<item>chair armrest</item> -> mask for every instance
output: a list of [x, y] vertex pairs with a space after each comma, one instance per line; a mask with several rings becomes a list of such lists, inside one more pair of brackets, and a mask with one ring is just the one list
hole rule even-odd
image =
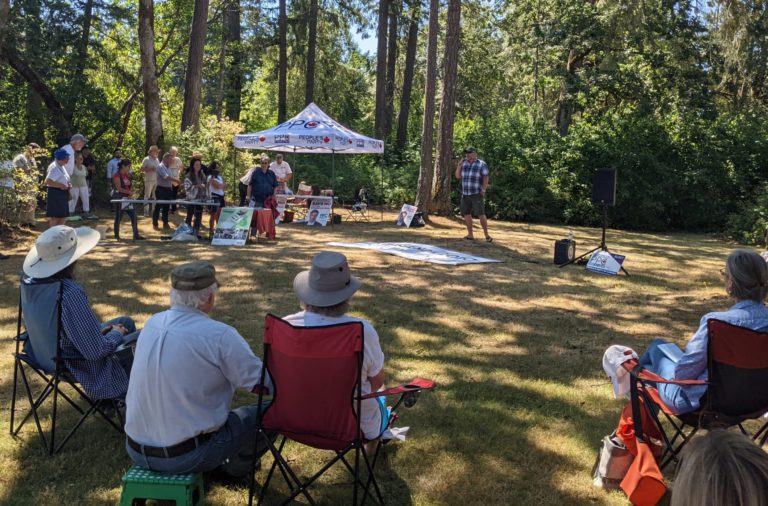
[[651, 371], [648, 370], [639, 365], [638, 361], [634, 359], [622, 363], [622, 365], [634, 378], [643, 382], [649, 382], [680, 385], [706, 385], [710, 382], [701, 380], [668, 380]]
[[435, 385], [435, 381], [419, 378], [415, 378], [409, 383], [375, 392], [362, 396], [361, 399], [366, 399], [385, 396], [398, 395], [413, 392], [418, 392], [422, 390], [433, 389]]

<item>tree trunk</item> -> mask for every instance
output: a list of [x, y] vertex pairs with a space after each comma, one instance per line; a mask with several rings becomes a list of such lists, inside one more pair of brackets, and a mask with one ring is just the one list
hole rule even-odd
[[135, 100], [130, 100], [128, 103], [127, 110], [125, 114], [121, 123], [121, 128], [118, 134], [114, 149], [121, 149], [129, 125], [133, 110], [134, 106]]
[[77, 49], [77, 58], [74, 75], [77, 77], [71, 80], [75, 83], [77, 83], [80, 77], [85, 71], [87, 60], [93, 9], [94, 1], [92, 0], [86, 0], [83, 15], [83, 20], [81, 36]]
[[225, 85], [225, 111], [228, 118], [235, 121], [240, 121], [242, 86], [242, 76], [241, 11], [240, 0], [232, 0], [225, 9], [223, 14], [224, 36], [226, 43], [226, 59], [227, 63]]
[[377, 35], [377, 55], [376, 74], [375, 97], [375, 131], [377, 136], [383, 139], [385, 136], [384, 126], [385, 122], [386, 98], [385, 93], [386, 84], [387, 54], [387, 30], [389, 7], [389, 0], [379, 0], [378, 24]]
[[[225, 35], [226, 28], [225, 23], [224, 17], [222, 20], [222, 29], [219, 53], [219, 67], [217, 89], [215, 107], [214, 113], [219, 121], [222, 117], [225, 85], [226, 69], [226, 49], [227, 43]], [[226, 4], [223, 8], [226, 11], [228, 7]]]
[[453, 129], [455, 117], [455, 102], [460, 31], [460, 20], [461, 0], [449, 0], [448, 4], [446, 38], [444, 58], [443, 87], [440, 111], [437, 154], [435, 166], [435, 174], [432, 210], [437, 213], [446, 216], [452, 215], [453, 210], [451, 202], [451, 181], [454, 172], [452, 150], [453, 152]]
[[408, 35], [401, 96], [396, 141], [396, 149], [401, 152], [405, 147], [407, 140], [408, 120], [414, 71], [415, 59], [417, 44], [419, 23], [421, 11], [420, 6], [420, 2], [413, 2], [411, 9], [411, 16]]
[[309, 26], [307, 60], [306, 80], [305, 101], [305, 106], [314, 101], [315, 73], [315, 66], [317, 41], [318, 5], [318, 0], [310, 0], [310, 7], [308, 24]]
[[432, 200], [433, 162], [433, 144], [437, 63], [437, 39], [439, 28], [439, 0], [430, 0], [428, 27], [428, 36], [426, 52], [426, 62], [424, 112], [423, 117], [420, 165], [420, 169], [417, 190], [416, 206], [426, 219], [431, 208]]
[[[24, 22], [25, 50], [25, 60], [30, 61], [39, 61], [41, 33], [40, 0], [27, 0], [23, 3], [25, 15]], [[45, 132], [45, 119], [42, 99], [28, 83], [27, 85], [26, 108], [26, 143], [34, 142], [44, 146]]]
[[286, 0], [279, 0], [278, 36], [279, 50], [278, 73], [278, 124], [285, 122], [287, 118], [287, 94], [286, 90], [287, 82], [287, 23]]
[[154, 23], [153, 0], [139, 0], [139, 40], [141, 63], [142, 85], [144, 96], [145, 122], [145, 148], [154, 145], [162, 146], [163, 142], [162, 113], [159, 90], [156, 72], [156, 60], [154, 46]]
[[199, 122], [201, 99], [203, 62], [207, 28], [207, 21], [209, 0], [195, 0], [186, 72], [184, 100], [181, 124], [181, 132], [190, 128], [197, 132], [199, 126]]
[[385, 109], [384, 127], [385, 137], [389, 136], [391, 132], [394, 114], [395, 76], [397, 60], [398, 30], [398, 7], [393, 1], [390, 6], [388, 45], [387, 54], [387, 73], [385, 87], [385, 96], [386, 100]]

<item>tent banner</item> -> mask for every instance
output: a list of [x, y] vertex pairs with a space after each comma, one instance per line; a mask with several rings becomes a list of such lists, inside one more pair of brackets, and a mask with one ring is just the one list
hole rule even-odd
[[474, 264], [483, 263], [496, 263], [502, 261], [467, 254], [424, 244], [405, 242], [390, 242], [386, 243], [370, 242], [358, 242], [354, 243], [338, 242], [329, 242], [328, 245], [349, 248], [355, 248], [372, 250], [394, 255], [414, 260], [446, 265]]

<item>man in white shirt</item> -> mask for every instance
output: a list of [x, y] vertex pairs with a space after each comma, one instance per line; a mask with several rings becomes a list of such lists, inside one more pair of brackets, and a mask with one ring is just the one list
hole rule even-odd
[[87, 141], [87, 139], [81, 134], [77, 133], [71, 137], [70, 142], [60, 148], [65, 150], [69, 155], [69, 160], [64, 167], [70, 177], [73, 174], [75, 165], [75, 154], [83, 149]]
[[273, 171], [277, 177], [277, 180], [279, 184], [276, 190], [276, 193], [284, 193], [288, 182], [292, 177], [292, 170], [288, 162], [284, 161], [282, 153], [278, 153], [275, 158], [275, 159], [270, 165], [269, 169]]
[[118, 172], [119, 163], [122, 158], [122, 152], [120, 149], [116, 149], [113, 154], [113, 158], [108, 161], [107, 165], [106, 176], [110, 186], [111, 189], [111, 185], [112, 177]]
[[232, 477], [245, 477], [250, 471], [256, 437], [257, 405], [242, 406], [230, 411], [230, 404], [236, 389], [254, 391], [259, 385], [262, 363], [235, 329], [210, 318], [219, 286], [214, 266], [208, 262], [197, 261], [175, 267], [171, 275], [171, 309], [152, 316], [139, 335], [126, 401], [126, 449], [132, 460], [139, 466], [156, 471], [174, 473], [196, 473], [220, 469]]

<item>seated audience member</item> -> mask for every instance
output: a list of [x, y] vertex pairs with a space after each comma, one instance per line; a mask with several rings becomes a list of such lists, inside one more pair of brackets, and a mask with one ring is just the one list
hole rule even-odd
[[[112, 177], [113, 191], [113, 199], [132, 199], [131, 163], [129, 159], [121, 159], [118, 165], [118, 172]], [[139, 234], [136, 214], [133, 204], [116, 202], [115, 207], [114, 236], [116, 240], [120, 241], [120, 226], [123, 214], [127, 214], [131, 221], [134, 240], [142, 240], [145, 238]]]
[[672, 493], [671, 506], [768, 506], [768, 454], [746, 436], [737, 431], [714, 430], [702, 437], [694, 438], [684, 451], [674, 484]]
[[259, 384], [262, 363], [235, 329], [210, 317], [219, 287], [214, 266], [208, 262], [196, 261], [175, 268], [171, 274], [170, 309], [152, 316], [146, 324], [138, 339], [135, 362], [127, 397], [126, 446], [129, 456], [139, 466], [156, 471], [176, 473], [206, 472], [219, 468], [230, 476], [245, 477], [250, 471], [256, 433], [257, 404], [229, 410], [235, 389], [252, 390]]
[[[330, 252], [321, 252], [313, 257], [310, 270], [299, 273], [295, 278], [293, 286], [303, 311], [284, 317], [291, 325], [313, 327], [355, 321], [362, 322], [364, 330], [364, 352], [361, 378], [363, 395], [379, 390], [384, 385], [384, 357], [376, 330], [367, 320], [346, 315], [351, 297], [363, 285], [357, 277], [351, 276], [346, 257], [340, 253]], [[372, 440], [381, 433], [382, 419], [386, 412], [385, 406], [377, 399], [362, 400], [361, 428], [365, 437]]]
[[133, 343], [137, 336], [135, 325], [131, 318], [124, 316], [102, 324], [97, 319], [92, 310], [82, 286], [76, 282], [74, 277], [77, 260], [98, 244], [100, 233], [84, 226], [76, 229], [60, 225], [51, 228], [40, 235], [25, 259], [23, 270], [25, 275], [22, 282], [31, 285], [43, 282], [50, 278], [62, 280], [61, 309], [62, 334], [61, 339], [61, 352], [64, 364], [92, 399], [119, 399], [125, 396], [128, 386], [128, 379], [131, 368], [131, 353], [124, 353], [118, 358], [115, 353], [121, 345]]
[[[661, 339], [654, 340], [639, 360], [642, 366], [669, 380], [708, 380], [707, 351], [708, 335], [707, 322], [711, 319], [715, 319], [754, 330], [768, 329], [768, 310], [763, 303], [768, 292], [768, 267], [765, 260], [758, 254], [752, 251], [739, 249], [734, 251], [727, 257], [725, 268], [721, 270], [724, 280], [725, 292], [736, 302], [728, 311], [706, 313], [702, 318], [698, 329], [686, 346], [682, 351], [674, 343], [668, 343]], [[657, 384], [662, 401], [676, 414], [692, 412], [699, 408], [701, 398], [706, 391], [706, 385], [687, 385]]]

